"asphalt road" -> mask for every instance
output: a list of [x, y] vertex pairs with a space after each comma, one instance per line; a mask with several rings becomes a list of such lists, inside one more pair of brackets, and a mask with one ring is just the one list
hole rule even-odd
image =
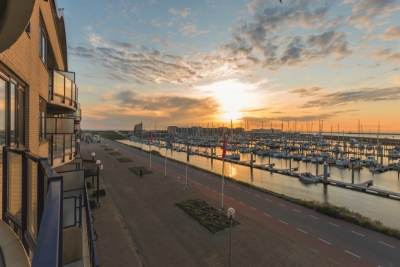
[[[339, 220], [324, 215], [265, 193], [225, 180], [225, 207], [232, 206], [237, 210], [239, 220], [244, 222], [235, 231], [238, 244], [242, 257], [249, 257], [238, 266], [356, 266], [400, 266], [400, 241], [361, 227]], [[189, 168], [188, 174], [191, 194], [198, 194], [211, 200], [216, 206], [220, 201], [220, 195], [221, 181], [220, 177], [194, 168]], [[164, 177], [164, 159], [156, 156], [152, 156], [152, 169], [155, 174], [164, 178], [164, 187], [170, 187], [177, 195], [184, 186], [185, 174], [185, 164], [171, 161], [167, 161], [167, 177]], [[132, 192], [126, 191], [128, 180], [107, 179], [106, 184], [112, 191], [118, 205], [133, 233], [147, 230], [139, 228], [140, 224], [134, 222], [138, 216], [130, 216], [129, 210], [133, 208], [125, 203]], [[131, 157], [135, 163], [148, 166], [149, 162], [149, 154], [116, 142], [106, 140], [102, 143], [116, 149], [124, 156]], [[91, 150], [97, 151], [99, 158], [103, 160], [107, 176], [117, 174], [123, 166], [119, 163], [110, 159], [98, 144], [83, 145], [83, 153], [89, 154]], [[150, 245], [146, 250], [145, 231], [142, 236], [138, 233], [135, 238], [150, 266], [161, 266], [160, 263], [151, 259]], [[173, 244], [173, 239], [182, 239], [176, 246], [186, 250], [190, 242], [182, 237], [178, 232], [166, 238], [164, 245]], [[207, 256], [203, 255], [192, 256], [186, 254], [185, 266], [204, 266], [204, 262], [199, 263], [199, 259]], [[222, 266], [224, 255], [217, 254], [215, 260], [210, 260], [209, 266]], [[221, 241], [216, 241], [207, 252], [212, 253], [212, 247], [219, 248]], [[271, 234], [275, 240], [268, 240], [268, 246], [264, 248], [262, 243], [265, 238], [272, 239]], [[208, 239], [191, 232], [197, 238], [204, 243]], [[271, 260], [275, 260], [275, 264], [264, 264]], [[180, 255], [181, 251], [177, 248], [176, 255]], [[169, 224], [163, 221], [159, 224], [167, 224], [167, 230]], [[180, 221], [171, 221], [171, 225]], [[152, 187], [159, 186], [160, 181]], [[253, 238], [252, 243], [246, 239]], [[163, 254], [158, 256], [163, 260]], [[249, 261], [249, 265], [242, 264]], [[174, 251], [171, 245], [171, 254]], [[165, 266], [169, 265], [167, 259]], [[183, 216], [178, 219], [184, 220]], [[169, 196], [173, 202], [173, 197]]]

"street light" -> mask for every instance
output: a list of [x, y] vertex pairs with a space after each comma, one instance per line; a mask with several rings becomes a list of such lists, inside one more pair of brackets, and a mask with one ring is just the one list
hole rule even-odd
[[101, 160], [96, 160], [97, 172], [97, 193], [96, 191], [97, 205], [99, 202], [99, 178], [100, 170], [104, 169], [103, 168], [103, 164], [102, 166]]
[[229, 261], [228, 266], [231, 267], [232, 249], [232, 229], [233, 219], [235, 215], [236, 212], [234, 208], [232, 207], [231, 207], [227, 209], [227, 217], [228, 217], [230, 222], [229, 231]]
[[91, 152], [91, 156], [93, 161], [95, 160], [96, 153], [95, 152]]

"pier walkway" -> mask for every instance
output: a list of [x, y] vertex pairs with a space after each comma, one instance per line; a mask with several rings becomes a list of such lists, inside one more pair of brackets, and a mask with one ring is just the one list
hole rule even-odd
[[[189, 190], [184, 187], [185, 165], [181, 163], [168, 161], [167, 177], [164, 177], [164, 159], [156, 156], [152, 157], [152, 173], [139, 178], [128, 169], [135, 166], [149, 166], [149, 154], [116, 142], [105, 140], [103, 144], [82, 144], [82, 154], [88, 157], [92, 151], [96, 152], [96, 158], [102, 160], [104, 167], [102, 174], [107, 193], [111, 197], [144, 266], [225, 266], [227, 259], [227, 232], [220, 232], [214, 235], [209, 232], [175, 206], [176, 202], [192, 198], [201, 198], [218, 207], [220, 202], [220, 189], [221, 181], [218, 176], [189, 167]], [[251, 188], [227, 181], [225, 187], [226, 192], [225, 207], [233, 206], [237, 211], [237, 219], [241, 224], [233, 228], [233, 266], [395, 266], [400, 260], [400, 241], [361, 227], [314, 212], [314, 211]], [[99, 242], [107, 245], [102, 252], [107, 258], [107, 247], [113, 247], [115, 240], [103, 235], [98, 230]], [[104, 144], [132, 161], [120, 161], [108, 151], [104, 151]], [[118, 224], [109, 224], [110, 232], [120, 227]], [[115, 261], [111, 266], [123, 266], [118, 264], [118, 257], [114, 257]]]

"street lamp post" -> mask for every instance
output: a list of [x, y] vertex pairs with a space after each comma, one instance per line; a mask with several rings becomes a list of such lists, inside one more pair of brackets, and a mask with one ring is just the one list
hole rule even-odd
[[166, 178], [167, 174], [167, 146], [165, 149], [164, 165], [164, 175]]
[[95, 160], [96, 153], [95, 152], [91, 152], [91, 156], [93, 161]]
[[96, 184], [97, 188], [96, 193], [97, 205], [99, 202], [99, 180], [100, 170], [104, 169], [103, 168], [103, 164], [102, 166], [101, 160], [97, 160], [96, 162], [97, 170], [97, 186]]
[[235, 215], [236, 212], [234, 208], [231, 207], [227, 209], [227, 217], [228, 217], [230, 222], [229, 233], [229, 251], [228, 266], [231, 267], [232, 257], [232, 231], [233, 219]]

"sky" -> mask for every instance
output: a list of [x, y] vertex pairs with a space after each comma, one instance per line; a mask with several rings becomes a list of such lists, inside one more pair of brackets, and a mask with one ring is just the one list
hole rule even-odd
[[400, 132], [400, 0], [290, 0], [218, 0], [191, 1], [187, 0], [58, 0], [58, 7], [63, 8], [66, 22], [70, 71], [76, 71], [83, 117], [82, 125], [83, 129], [133, 129], [133, 125], [142, 121], [146, 129], [163, 128], [169, 125], [186, 126], [229, 126], [232, 119], [234, 126], [254, 128], [267, 127], [313, 131], [321, 129], [327, 131]]

